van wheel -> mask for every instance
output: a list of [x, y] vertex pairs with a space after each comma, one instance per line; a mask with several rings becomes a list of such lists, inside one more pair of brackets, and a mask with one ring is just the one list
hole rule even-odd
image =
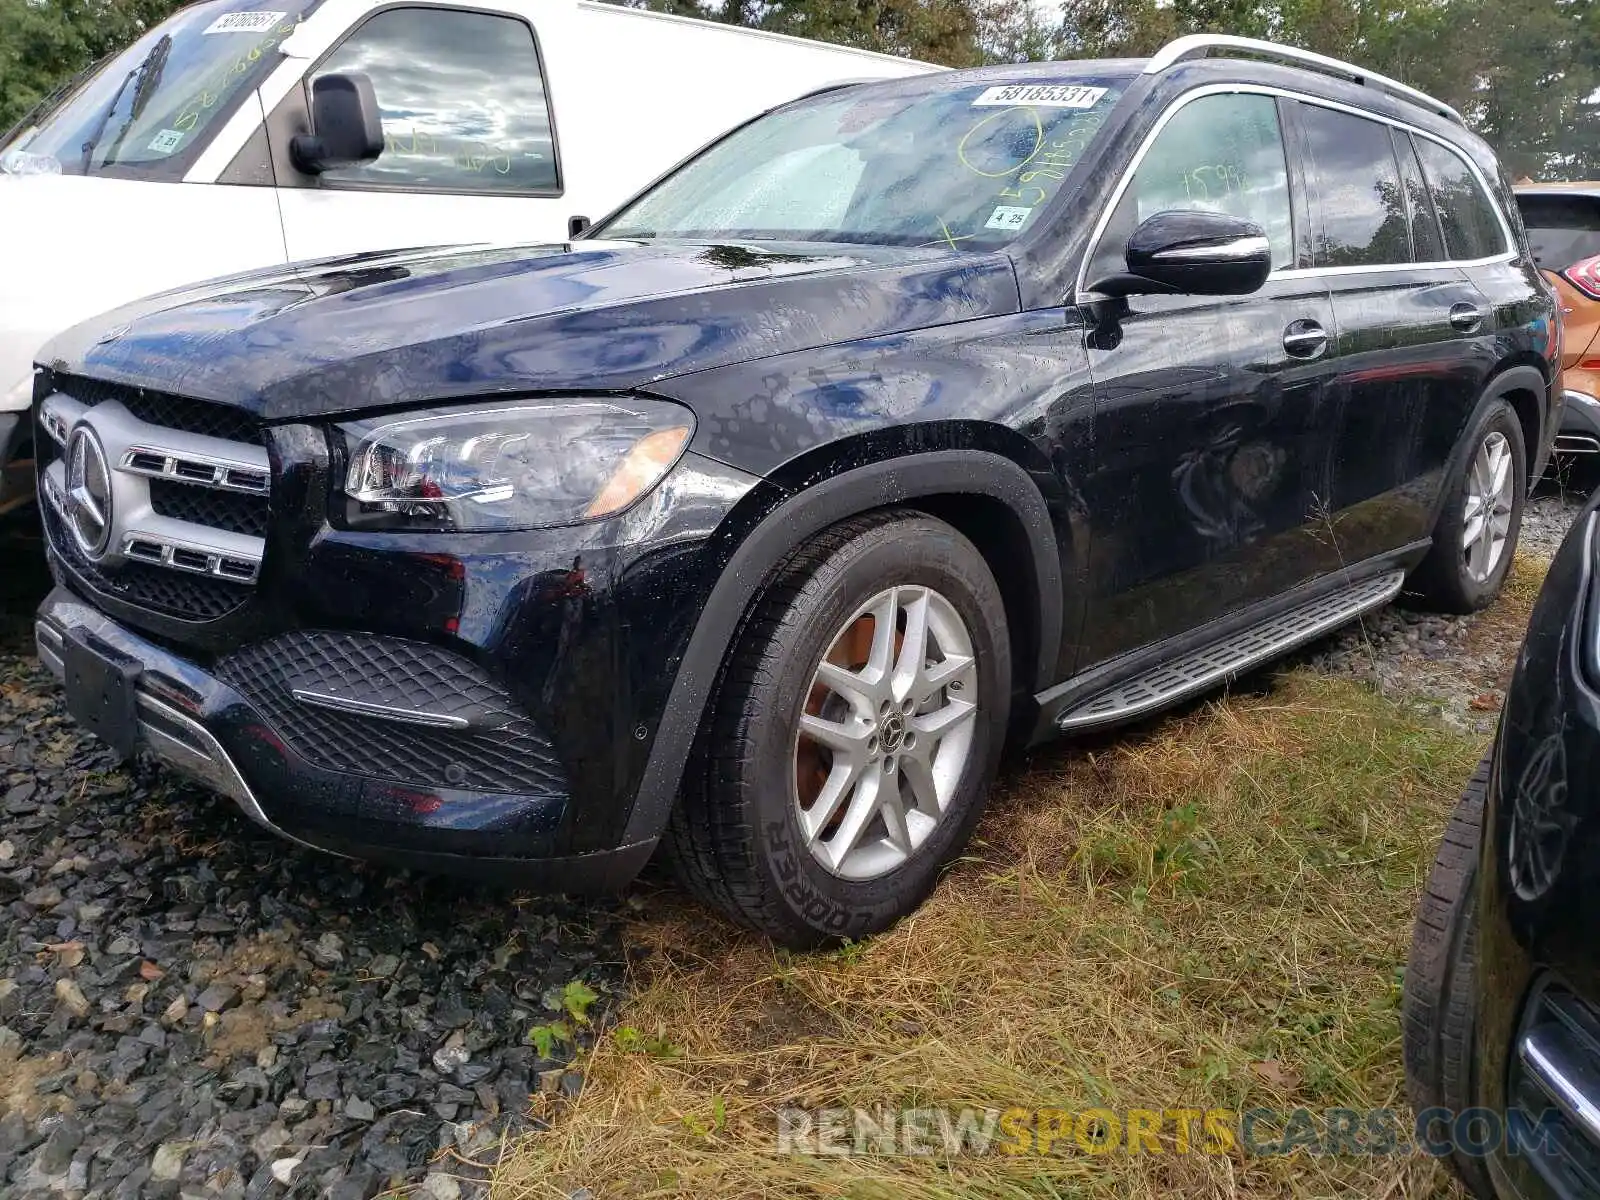
[[982, 810], [1008, 725], [1011, 682], [1006, 614], [997, 585], [978, 550], [954, 528], [919, 513], [889, 511], [853, 519], [826, 531], [793, 554], [744, 619], [719, 678], [666, 840], [678, 876], [696, 896], [787, 947], [808, 948], [880, 932], [914, 909], [933, 887], [943, 864], [964, 845]]
[[1447, 499], [1434, 532], [1432, 548], [1408, 581], [1408, 589], [1423, 606], [1444, 612], [1465, 614], [1481, 610], [1497, 597], [1514, 558], [1527, 489], [1527, 462], [1521, 424], [1505, 399], [1495, 399], [1482, 409], [1449, 476]]
[[[1404, 980], [1402, 1007], [1403, 1054], [1409, 1100], [1416, 1111], [1440, 1107], [1460, 1112], [1474, 1105], [1476, 1067], [1474, 1045], [1476, 1017], [1477, 921], [1476, 872], [1484, 804], [1492, 765], [1492, 750], [1479, 764], [1450, 819], [1419, 903]], [[1494, 1195], [1483, 1159], [1453, 1153], [1446, 1162], [1477, 1196], [1488, 1198]]]

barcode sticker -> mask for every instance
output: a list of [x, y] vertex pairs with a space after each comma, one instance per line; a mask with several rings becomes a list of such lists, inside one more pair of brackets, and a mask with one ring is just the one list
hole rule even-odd
[[225, 14], [217, 18], [203, 31], [204, 35], [231, 33], [260, 33], [270, 31], [288, 15], [284, 12], [246, 11]]
[[1011, 231], [1019, 229], [1023, 226], [1032, 210], [1032, 207], [997, 206], [985, 224], [985, 228]]
[[148, 145], [148, 149], [163, 154], [169, 154], [176, 150], [182, 142], [185, 136], [185, 132], [171, 129], [162, 129], [158, 134]]
[[995, 85], [981, 93], [973, 102], [972, 107], [1001, 106], [1034, 106], [1088, 109], [1098, 103], [1107, 94], [1108, 88], [1071, 85], [1045, 84]]

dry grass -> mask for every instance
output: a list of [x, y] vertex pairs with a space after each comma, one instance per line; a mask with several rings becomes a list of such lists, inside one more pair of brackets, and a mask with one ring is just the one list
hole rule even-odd
[[521, 1200], [591, 1189], [595, 1196], [927, 1198], [1233, 1196], [1446, 1196], [1451, 1187], [1433, 1164], [1409, 1158], [1149, 1154], [844, 1158], [776, 1153], [776, 1112], [782, 1105], [1175, 1108], [1404, 1106], [1396, 1009], [1414, 902], [1446, 815], [1482, 748], [1359, 686], [1294, 672], [1259, 692], [1221, 700], [1095, 751], [1062, 748], [1001, 783], [969, 856], [953, 867], [926, 906], [887, 935], [827, 956], [789, 956], [720, 924], [670, 890], [649, 896], [630, 938], [646, 950], [616, 1030], [585, 1060], [586, 1090], [576, 1107], [550, 1110], [552, 1131], [527, 1137], [500, 1166], [495, 1194]]

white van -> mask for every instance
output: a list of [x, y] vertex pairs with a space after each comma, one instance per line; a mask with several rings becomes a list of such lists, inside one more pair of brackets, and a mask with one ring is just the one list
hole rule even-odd
[[[835, 83], [935, 71], [930, 64], [589, 0], [522, 0], [450, 6], [391, 0], [253, 0], [204, 0], [177, 13], [26, 118], [0, 149], [0, 228], [5, 234], [0, 306], [0, 463], [8, 462], [25, 438], [33, 356], [49, 337], [82, 319], [143, 295], [215, 276], [292, 261], [375, 250], [455, 243], [555, 241], [568, 237], [570, 218], [602, 215], [706, 141], [771, 106]], [[348, 141], [365, 100], [373, 159], [338, 161], [321, 142]], [[313, 128], [313, 113], [339, 128]]]

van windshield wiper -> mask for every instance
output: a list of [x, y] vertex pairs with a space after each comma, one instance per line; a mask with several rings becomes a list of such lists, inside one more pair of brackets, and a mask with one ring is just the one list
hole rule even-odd
[[138, 72], [138, 67], [129, 71], [99, 119], [93, 131], [81, 147], [80, 172], [87, 176], [92, 160], [92, 156], [126, 88]]
[[173, 42], [170, 35], [163, 35], [140, 65], [128, 116], [102, 163], [102, 168], [116, 162], [118, 152], [132, 125], [142, 114], [159, 82]]

